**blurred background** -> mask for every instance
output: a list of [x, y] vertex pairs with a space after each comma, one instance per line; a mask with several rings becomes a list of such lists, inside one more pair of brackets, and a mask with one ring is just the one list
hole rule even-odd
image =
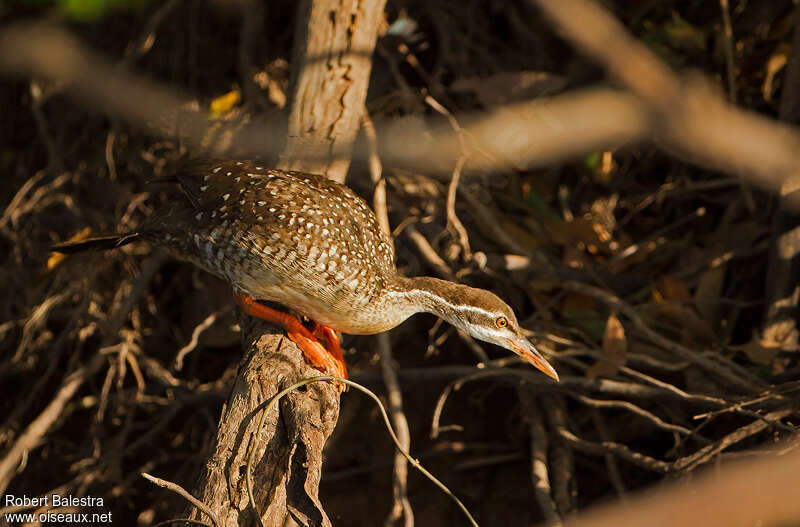
[[[551, 359], [563, 380], [555, 384], [493, 346], [476, 342], [429, 315], [416, 316], [390, 333], [414, 455], [460, 497], [484, 527], [555, 523], [586, 508], [665, 481], [690, 480], [697, 468], [771, 449], [797, 433], [796, 273], [777, 240], [797, 224], [776, 193], [714, 162], [696, 163], [656, 132], [589, 144], [578, 137], [570, 155], [546, 164], [536, 157], [539, 144], [524, 143], [518, 160], [487, 153], [491, 166], [459, 166], [459, 149], [436, 166], [414, 161], [416, 144], [394, 141], [383, 167], [388, 212], [401, 273], [437, 275], [493, 290], [512, 305], [531, 339]], [[218, 154], [220, 139], [166, 133], [180, 124], [174, 108], [164, 111], [164, 123], [150, 123], [153, 90], [167, 90], [209, 129], [250, 130], [248, 146], [226, 145], [223, 154], [277, 163], [291, 98], [296, 3], [291, 1], [133, 0], [0, 1], [0, 32], [27, 20], [43, 23], [0, 43], [0, 66], [40, 52], [54, 71], [80, 63], [71, 49], [42, 27], [68, 31], [90, 54], [77, 82], [42, 75], [3, 77], [0, 94], [0, 450], [4, 455], [81, 371], [87, 376], [54, 412], [47, 432], [13, 469], [6, 493], [34, 496], [54, 493], [103, 497], [116, 525], [148, 525], [176, 516], [184, 500], [145, 481], [139, 474], [148, 471], [191, 490], [213, 447], [218, 418], [237, 372], [241, 349], [238, 321], [227, 284], [191, 266], [169, 259], [140, 243], [117, 251], [61, 258], [47, 249], [56, 241], [133, 229], [166, 200], [159, 189], [145, 183], [207, 146]], [[528, 102], [556, 100], [566, 92], [625, 85], [565, 40], [551, 20], [525, 0], [389, 0], [379, 31], [365, 106], [379, 133], [387, 123], [416, 123], [412, 137], [426, 141]], [[786, 95], [798, 9], [792, 1], [606, 1], [602, 2], [637, 43], [674, 71], [700, 73], [711, 96], [773, 120], [793, 121], [795, 95]], [[338, 426], [326, 447], [320, 498], [334, 526], [382, 525], [393, 503], [393, 446], [373, 403], [351, 391], [343, 396]], [[444, 494], [411, 469], [406, 489], [417, 525], [460, 525], [463, 520]], [[384, 393], [374, 336], [344, 338], [352, 379]], [[346, 183], [372, 204], [374, 185], [367, 156], [355, 155]], [[111, 70], [149, 84], [100, 96]], [[620, 118], [607, 107], [585, 107], [579, 117], [591, 128]], [[723, 137], [685, 133], [698, 149]], [[88, 373], [81, 367], [100, 355], [103, 362]], [[367, 149], [369, 140], [360, 133], [355, 150]], [[505, 133], [500, 117], [489, 135]]]

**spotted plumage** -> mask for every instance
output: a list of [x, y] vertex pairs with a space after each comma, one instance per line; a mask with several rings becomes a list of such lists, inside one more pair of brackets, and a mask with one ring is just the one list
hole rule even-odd
[[88, 248], [110, 249], [141, 238], [164, 247], [181, 259], [188, 260], [228, 281], [237, 293], [253, 299], [280, 303], [328, 328], [351, 334], [372, 334], [390, 329], [417, 312], [431, 312], [478, 338], [515, 351], [554, 379], [558, 376], [523, 335], [511, 308], [491, 292], [429, 277], [405, 278], [396, 272], [392, 240], [383, 232], [369, 206], [348, 188], [317, 175], [269, 169], [250, 162], [195, 161], [162, 181], [178, 191], [167, 207], [143, 223], [136, 232], [58, 245], [54, 249], [66, 253]]
[[[249, 162], [212, 162], [194, 162], [162, 182], [176, 183], [186, 199], [176, 201], [166, 212], [145, 223], [140, 231], [141, 235], [230, 282], [234, 288], [254, 298], [284, 303], [324, 324], [349, 333], [365, 333], [373, 324], [370, 306], [396, 275], [393, 246], [388, 236], [379, 228], [376, 218], [366, 203], [349, 189], [318, 175], [269, 169]], [[364, 312], [362, 317], [333, 320], [323, 313]]]

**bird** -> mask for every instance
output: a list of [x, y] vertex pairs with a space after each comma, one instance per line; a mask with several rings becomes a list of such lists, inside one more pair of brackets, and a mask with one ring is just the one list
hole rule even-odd
[[[152, 181], [173, 187], [177, 196], [146, 219], [134, 231], [54, 244], [52, 251], [69, 254], [89, 249], [114, 249], [141, 239], [166, 249], [173, 256], [192, 263], [230, 283], [236, 304], [246, 313], [282, 327], [297, 345], [310, 365], [330, 375], [347, 379], [347, 371], [336, 332], [347, 334], [374, 334], [389, 330], [418, 312], [432, 313], [475, 338], [508, 349], [557, 382], [558, 373], [524, 335], [512, 308], [490, 291], [431, 277], [404, 277], [396, 269], [393, 243], [366, 202], [349, 188], [319, 175], [268, 168], [251, 161], [196, 159], [184, 163], [170, 175]], [[285, 306], [289, 313], [263, 302]], [[311, 320], [307, 326], [295, 314]]]

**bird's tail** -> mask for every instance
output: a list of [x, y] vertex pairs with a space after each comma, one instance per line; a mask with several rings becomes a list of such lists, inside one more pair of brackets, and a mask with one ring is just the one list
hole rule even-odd
[[105, 250], [114, 249], [135, 241], [140, 238], [140, 233], [135, 232], [125, 234], [95, 237], [86, 239], [79, 241], [69, 241], [56, 244], [51, 247], [52, 251], [67, 254], [71, 254], [87, 250]]

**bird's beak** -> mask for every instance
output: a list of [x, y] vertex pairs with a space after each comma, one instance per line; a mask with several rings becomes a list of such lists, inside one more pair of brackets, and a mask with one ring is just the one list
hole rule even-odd
[[548, 376], [556, 381], [559, 381], [559, 377], [556, 371], [544, 358], [528, 340], [523, 337], [519, 337], [515, 339], [506, 339], [508, 349], [513, 351]]

